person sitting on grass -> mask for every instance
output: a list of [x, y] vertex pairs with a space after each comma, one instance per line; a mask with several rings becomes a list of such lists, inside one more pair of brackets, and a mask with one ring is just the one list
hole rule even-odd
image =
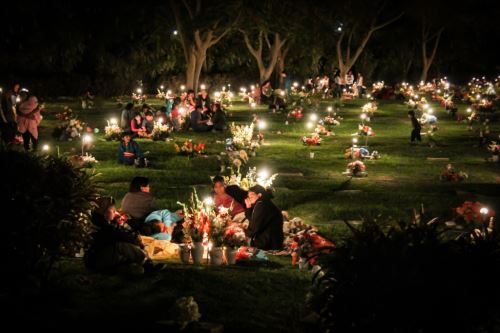
[[217, 131], [224, 131], [227, 129], [226, 114], [224, 110], [222, 108], [220, 103], [213, 103], [212, 106], [213, 118], [212, 116], [213, 128]]
[[134, 104], [132, 103], [128, 103], [125, 108], [126, 109], [122, 110], [121, 117], [120, 125], [123, 130], [125, 131], [129, 131], [130, 129], [131, 122], [134, 116]]
[[170, 117], [174, 132], [175, 131], [180, 131], [182, 128], [183, 120], [183, 116], [180, 111], [180, 108], [182, 104], [181, 99], [177, 97], [177, 98], [174, 99], [174, 102]]
[[[156, 210], [156, 206], [154, 198], [150, 191], [149, 179], [145, 177], [134, 177], [131, 182], [129, 188], [129, 192], [123, 197], [121, 205], [121, 210], [132, 217], [132, 219], [136, 219], [142, 221], [152, 212]], [[140, 223], [138, 224], [130, 222], [129, 225], [135, 229], [139, 229]]]
[[204, 120], [202, 119], [202, 115], [201, 111], [203, 107], [201, 105], [197, 105], [196, 109], [191, 112], [190, 117], [190, 124], [194, 131], [197, 132], [207, 132], [211, 130], [213, 126], [210, 119]]
[[226, 187], [223, 176], [215, 176], [212, 181], [213, 183], [213, 198], [215, 205], [216, 209], [223, 207], [230, 210], [230, 214], [235, 222], [242, 222], [245, 218], [245, 208], [243, 207], [244, 201], [247, 195], [247, 192], [243, 190], [236, 185], [230, 185]]
[[126, 273], [134, 275], [142, 275], [147, 267], [153, 265], [148, 259], [141, 240], [140, 236], [136, 233], [119, 225], [115, 220], [116, 211], [115, 208], [115, 200], [111, 197], [101, 197], [96, 200], [97, 207], [92, 213], [91, 220], [97, 230], [93, 234], [91, 246], [85, 255], [85, 263], [88, 268], [97, 272], [106, 273]]
[[148, 136], [146, 129], [144, 126], [143, 120], [140, 114], [141, 113], [135, 113], [134, 118], [132, 119], [130, 128], [132, 133], [133, 133], [134, 137], [143, 137], [147, 138]]
[[262, 185], [255, 185], [249, 189], [248, 196], [245, 200], [246, 208], [245, 215], [250, 222], [248, 227], [245, 232], [250, 241], [250, 245], [263, 250], [277, 250], [283, 247], [284, 234], [283, 233], [283, 216], [281, 210], [271, 201], [272, 195]]
[[177, 224], [183, 220], [182, 211], [178, 211], [174, 213], [166, 209], [154, 211], [147, 216], [145, 220], [145, 225], [150, 227], [150, 233], [152, 238], [159, 240], [164, 240], [171, 241], [173, 231]]
[[154, 129], [154, 116], [152, 111], [149, 111], [145, 113], [145, 116], [142, 123], [142, 128], [144, 128], [145, 129], [145, 133], [147, 137], [152, 137], [152, 133]]
[[139, 146], [136, 142], [132, 140], [132, 134], [129, 132], [125, 132], [122, 137], [122, 141], [120, 143], [118, 147], [118, 163], [126, 165], [134, 165], [135, 159], [138, 158], [143, 158], [143, 154]]

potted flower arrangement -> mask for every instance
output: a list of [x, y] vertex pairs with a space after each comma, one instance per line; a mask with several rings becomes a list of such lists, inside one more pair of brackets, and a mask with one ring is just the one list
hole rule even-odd
[[182, 146], [176, 143], [174, 147], [175, 147], [176, 152], [181, 155], [184, 155], [192, 157], [196, 155], [205, 154], [205, 144], [201, 143], [197, 144], [194, 144], [191, 139], [190, 140], [186, 140], [182, 145]]
[[85, 168], [91, 168], [95, 166], [98, 162], [95, 157], [88, 153], [84, 154], [86, 155], [75, 155], [69, 158], [71, 162], [74, 166], [78, 167]]
[[107, 141], [120, 140], [122, 135], [123, 131], [116, 123], [111, 123], [108, 120], [107, 125], [104, 129], [104, 136]]
[[302, 107], [298, 107], [288, 113], [287, 118], [289, 118], [293, 119], [298, 120], [303, 118], [303, 109]]
[[254, 122], [249, 125], [235, 125], [233, 122], [230, 126], [230, 132], [232, 136], [232, 143], [236, 149], [249, 149], [251, 148], [254, 131]]
[[210, 235], [209, 237], [211, 242], [210, 257], [210, 262], [215, 265], [221, 265], [223, 262], [223, 250], [225, 230], [230, 220], [229, 209], [219, 208], [218, 214], [212, 219], [211, 224]]
[[367, 176], [366, 167], [364, 163], [361, 161], [358, 160], [348, 163], [347, 168], [344, 174], [354, 177], [365, 177]]
[[370, 117], [373, 117], [374, 113], [377, 111], [378, 107], [376, 102], [372, 101], [370, 102], [369, 102], [364, 105], [363, 104], [362, 111], [364, 113], [369, 114]]
[[468, 178], [468, 174], [462, 171], [456, 172], [452, 165], [448, 163], [445, 169], [441, 174], [440, 177], [441, 182], [442, 181], [455, 182], [459, 182], [467, 179]]
[[61, 124], [54, 129], [52, 136], [57, 139], [63, 141], [71, 141], [81, 136], [85, 127], [85, 123], [78, 119], [72, 109], [65, 105], [63, 112], [56, 114], [56, 118], [61, 121]]
[[152, 137], [152, 139], [156, 141], [159, 140], [164, 140], [168, 138], [170, 134], [171, 130], [171, 129], [167, 124], [163, 124], [159, 122], [155, 122], [154, 125], [151, 137]]
[[236, 223], [233, 223], [226, 227], [224, 235], [223, 243], [225, 247], [225, 254], [226, 260], [228, 264], [236, 264], [236, 255], [238, 250], [241, 246], [245, 246], [247, 244], [246, 240], [246, 236], [243, 229]]
[[204, 250], [203, 242], [210, 231], [211, 219], [214, 214], [213, 210], [206, 206], [203, 202], [199, 200], [196, 190], [193, 190], [190, 200], [189, 206], [180, 202], [177, 203], [182, 206], [184, 213], [184, 218], [183, 229], [184, 239], [183, 243], [189, 245], [191, 248], [191, 253], [193, 261], [196, 264], [201, 263], [203, 258]]

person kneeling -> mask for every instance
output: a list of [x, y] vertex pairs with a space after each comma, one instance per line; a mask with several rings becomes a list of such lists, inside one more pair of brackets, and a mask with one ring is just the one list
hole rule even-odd
[[283, 216], [281, 211], [271, 200], [272, 196], [263, 186], [255, 185], [249, 189], [248, 196], [245, 200], [246, 208], [245, 215], [250, 222], [248, 228], [245, 232], [247, 236], [251, 239], [251, 246], [264, 250], [277, 250], [283, 247], [284, 234], [283, 233]]

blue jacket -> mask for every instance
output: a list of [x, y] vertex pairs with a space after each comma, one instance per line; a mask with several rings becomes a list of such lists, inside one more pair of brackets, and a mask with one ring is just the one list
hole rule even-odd
[[[166, 209], [154, 211], [147, 216], [144, 223], [151, 223], [154, 221], [159, 220], [163, 222], [167, 227], [171, 227], [173, 224], [178, 222], [183, 219], [176, 213], [171, 212]], [[157, 233], [152, 235], [153, 238], [160, 240], [171, 240], [171, 233]]]
[[[140, 158], [144, 156], [138, 144], [134, 141], [130, 141], [127, 147], [126, 145], [122, 142], [121, 141], [118, 147], [118, 163], [128, 165], [133, 165], [136, 158]], [[134, 154], [134, 157], [126, 157], [124, 156], [124, 152], [130, 152]]]

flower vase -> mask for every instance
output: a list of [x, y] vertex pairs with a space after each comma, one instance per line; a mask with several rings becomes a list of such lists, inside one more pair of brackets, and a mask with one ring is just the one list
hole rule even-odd
[[310, 159], [314, 159], [315, 153], [313, 152], [311, 152], [309, 153]]
[[194, 242], [192, 247], [191, 250], [191, 254], [194, 264], [201, 264], [203, 259], [204, 249], [202, 242]]
[[255, 150], [252, 150], [251, 152], [251, 156], [254, 157], [256, 156], [256, 154]]
[[298, 256], [297, 252], [292, 252], [291, 257], [292, 255], [292, 266], [296, 266], [297, 262]]
[[498, 162], [499, 160], [499, 155], [493, 155], [492, 158], [493, 163], [494, 162]]
[[211, 264], [216, 265], [222, 265], [223, 261], [223, 252], [221, 247], [212, 247], [212, 248], [210, 251], [210, 260]]
[[225, 250], [225, 255], [227, 263], [227, 264], [232, 265], [236, 264], [236, 255], [238, 251], [239, 250], [234, 248], [228, 247], [226, 247]]
[[187, 264], [190, 262], [190, 257], [191, 251], [188, 245], [187, 244], [183, 244], [179, 246], [179, 253], [180, 259], [182, 263]]

